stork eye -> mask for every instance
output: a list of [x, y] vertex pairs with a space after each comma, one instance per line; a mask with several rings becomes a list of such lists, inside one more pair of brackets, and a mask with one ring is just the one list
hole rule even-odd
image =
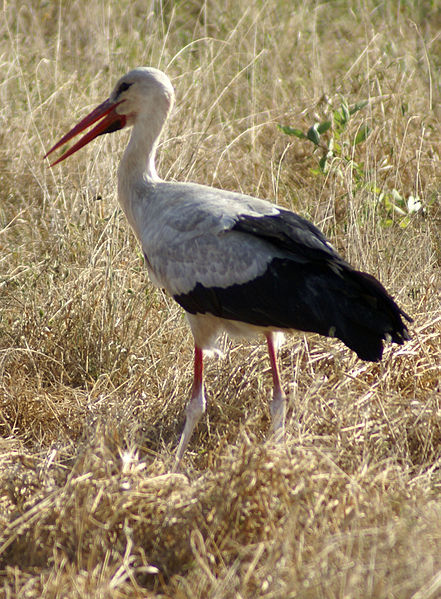
[[118, 96], [122, 93], [128, 89], [129, 89], [132, 84], [133, 83], [123, 82], [122, 82], [118, 88], [117, 91], [117, 96]]

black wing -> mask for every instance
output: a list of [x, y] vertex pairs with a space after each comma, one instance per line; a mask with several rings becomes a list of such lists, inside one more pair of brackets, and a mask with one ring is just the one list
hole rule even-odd
[[401, 317], [411, 320], [397, 305], [381, 284], [371, 275], [355, 270], [337, 254], [321, 232], [308, 221], [291, 212], [281, 211], [279, 215], [263, 216], [240, 216], [232, 230], [258, 237], [272, 244], [278, 251], [265, 273], [246, 283], [225, 287], [205, 287], [199, 283], [188, 293], [175, 296], [176, 301], [190, 313], [209, 313], [222, 318], [235, 320], [259, 326], [269, 326], [281, 329], [296, 329], [339, 338], [362, 359], [376, 361], [381, 358], [383, 349], [382, 340], [388, 338], [399, 344], [410, 337]]

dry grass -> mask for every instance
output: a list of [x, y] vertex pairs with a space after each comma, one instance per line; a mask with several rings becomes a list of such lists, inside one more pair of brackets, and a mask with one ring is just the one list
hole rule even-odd
[[[432, 598], [441, 597], [441, 475], [440, 313], [441, 211], [439, 191], [441, 3], [437, 0], [377, 3], [372, 0], [344, 0], [332, 2], [260, 1], [106, 2], [4, 1], [1, 21], [0, 276], [0, 574], [4, 598], [248, 597], [283, 598]], [[269, 424], [267, 401], [270, 379], [264, 346], [228, 345], [224, 360], [207, 362], [208, 414], [196, 431], [185, 459], [185, 474], [168, 474], [182, 424], [191, 375], [192, 344], [181, 310], [147, 282], [140, 253], [115, 200], [116, 165], [128, 135], [123, 133], [95, 142], [53, 171], [40, 159], [49, 146], [107, 94], [117, 77], [137, 65], [160, 66], [174, 79], [178, 101], [161, 148], [159, 172], [168, 179], [197, 181], [273, 199], [315, 220], [354, 264], [377, 275], [415, 319], [409, 344], [387, 349], [382, 364], [361, 363], [337, 342], [312, 336], [292, 337], [281, 352], [284, 380], [291, 397], [287, 442], [279, 447], [265, 441]], [[335, 161], [326, 176], [312, 173], [319, 159], [308, 142], [280, 133], [278, 122], [303, 129], [328, 118], [344, 97], [350, 105], [367, 98], [370, 104], [351, 119], [345, 147], [361, 170], [357, 173], [350, 161]], [[386, 205], [394, 188], [404, 198], [417, 195], [424, 206], [401, 227], [402, 216]], [[351, 142], [365, 120], [373, 130], [367, 141], [354, 148]]]

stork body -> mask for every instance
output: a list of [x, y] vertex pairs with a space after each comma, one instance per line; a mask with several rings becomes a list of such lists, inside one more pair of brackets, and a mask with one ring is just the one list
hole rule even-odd
[[214, 348], [217, 337], [224, 331], [232, 335], [266, 334], [273, 378], [273, 400], [271, 406], [274, 431], [282, 435], [284, 427], [285, 400], [278, 372], [273, 335], [275, 331], [303, 330], [339, 338], [363, 360], [381, 360], [385, 338], [401, 345], [409, 336], [402, 317], [410, 320], [374, 277], [356, 270], [340, 257], [320, 231], [308, 221], [297, 215], [263, 200], [202, 185], [161, 181], [155, 170], [155, 155], [158, 138], [173, 104], [174, 94], [170, 81], [164, 73], [152, 68], [138, 68], [120, 79], [109, 98], [59, 141], [49, 153], [101, 118], [99, 123], [56, 162], [61, 161], [100, 134], [108, 133], [133, 124], [132, 136], [122, 158], [118, 173], [118, 196], [123, 209], [141, 245], [152, 282], [167, 291], [185, 309], [195, 342], [195, 367], [193, 388], [187, 410], [186, 422], [177, 453], [177, 461], [181, 459], [195, 426], [205, 409], [203, 381], [203, 350]]

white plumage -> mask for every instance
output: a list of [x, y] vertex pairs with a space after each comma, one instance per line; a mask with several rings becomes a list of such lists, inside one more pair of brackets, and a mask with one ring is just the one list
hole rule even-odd
[[121, 78], [108, 98], [58, 142], [48, 154], [97, 121], [97, 125], [53, 164], [60, 162], [100, 134], [113, 132], [126, 126], [133, 126], [131, 138], [122, 158], [118, 172], [118, 194], [120, 203], [141, 245], [150, 277], [154, 284], [167, 290], [186, 311], [195, 341], [195, 376], [184, 429], [177, 453], [177, 462], [181, 459], [196, 423], [206, 408], [202, 376], [202, 350], [212, 348], [222, 330], [234, 335], [264, 333], [267, 339], [274, 386], [271, 407], [274, 431], [281, 435], [284, 430], [285, 398], [280, 382], [276, 360], [273, 332], [296, 329], [338, 337], [363, 359], [375, 361], [381, 359], [384, 338], [400, 344], [409, 336], [401, 317], [411, 320], [395, 303], [376, 279], [354, 269], [338, 255], [320, 231], [303, 218], [263, 200], [244, 195], [195, 184], [166, 182], [158, 177], [155, 167], [155, 154], [160, 133], [173, 105], [174, 91], [168, 77], [156, 68], [137, 68]]
[[147, 257], [149, 273], [163, 287], [173, 295], [190, 292], [198, 282], [207, 287], [218, 286], [227, 287], [233, 284], [245, 283], [251, 279], [263, 274], [274, 255], [274, 248], [264, 240], [231, 230], [240, 214], [254, 216], [279, 213], [270, 203], [254, 200], [250, 197], [247, 206], [240, 202], [246, 197], [190, 183], [177, 184], [161, 182], [153, 184], [145, 183], [143, 191], [150, 199], [150, 206], [142, 215], [144, 221], [138, 236], [143, 250]]

